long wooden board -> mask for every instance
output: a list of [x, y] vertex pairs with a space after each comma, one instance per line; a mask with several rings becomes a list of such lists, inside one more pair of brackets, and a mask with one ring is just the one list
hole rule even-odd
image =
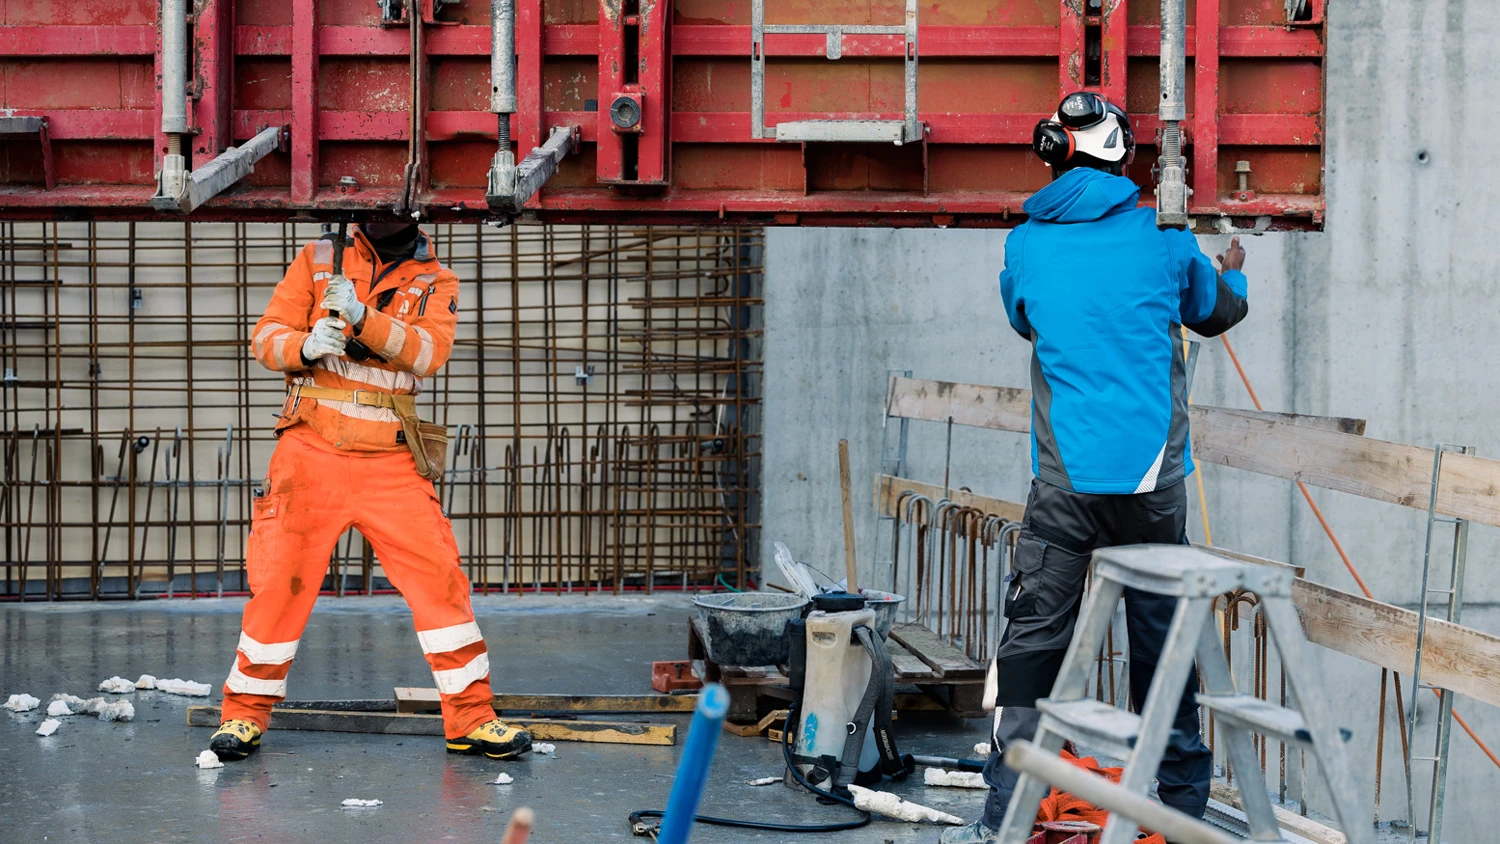
[[[1346, 431], [1363, 430], [1362, 421], [1193, 406], [1190, 413], [1194, 459], [1229, 466], [1418, 509], [1427, 508], [1432, 479], [1433, 449], [1363, 437]], [[900, 378], [892, 378], [886, 403], [889, 415], [1017, 432], [1029, 432], [1030, 391], [1019, 389]], [[1500, 526], [1500, 460], [1451, 453], [1444, 458], [1437, 508], [1442, 514]]]
[[[671, 695], [654, 694], [646, 695], [595, 695], [517, 694], [495, 693], [492, 705], [499, 712], [575, 712], [641, 714], [664, 713], [692, 713], [697, 705], [697, 694]], [[436, 688], [410, 687], [396, 687], [394, 691], [396, 711], [404, 713], [424, 712], [439, 709], [440, 697]]]
[[[1415, 665], [1417, 612], [1337, 590], [1320, 584], [1300, 579], [1294, 581], [1293, 597], [1301, 613], [1309, 641], [1395, 671], [1409, 673]], [[1441, 620], [1428, 619], [1423, 645], [1422, 681], [1500, 707], [1500, 637]]]
[[[273, 726], [279, 730], [329, 731], [401, 735], [444, 736], [442, 716], [405, 713], [278, 709], [273, 714]], [[508, 720], [509, 723], [527, 730], [537, 740], [668, 746], [675, 744], [677, 726], [607, 721], [555, 721], [532, 719]], [[213, 706], [194, 706], [188, 708], [187, 721], [189, 726], [216, 727], [222, 722], [220, 708]]]
[[[1272, 809], [1281, 828], [1318, 844], [1347, 844], [1347, 837], [1341, 832], [1328, 826], [1296, 814], [1273, 804]], [[1236, 809], [1243, 810], [1243, 804], [1237, 787], [1217, 780], [1212, 783], [1211, 797]]]
[[1020, 521], [1024, 512], [1024, 505], [1001, 499], [985, 497], [965, 490], [953, 489], [945, 490], [940, 486], [882, 474], [876, 477], [875, 498], [877, 511], [880, 515], [890, 517], [902, 517], [906, 515], [900, 501], [903, 492], [909, 491], [926, 497], [934, 503], [945, 497], [962, 506], [968, 507], [1012, 521]]

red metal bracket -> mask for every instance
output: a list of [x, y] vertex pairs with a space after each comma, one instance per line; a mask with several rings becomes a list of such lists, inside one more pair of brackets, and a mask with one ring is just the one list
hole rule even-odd
[[671, 16], [671, 0], [600, 0], [599, 29], [599, 74], [596, 170], [598, 182], [620, 185], [666, 185], [670, 183], [670, 146], [667, 135], [671, 68], [668, 33]]
[[53, 161], [52, 148], [47, 118], [39, 116], [0, 115], [0, 140], [17, 139], [27, 136], [35, 135], [40, 140], [42, 170], [45, 189], [51, 192], [56, 186], [56, 175]]

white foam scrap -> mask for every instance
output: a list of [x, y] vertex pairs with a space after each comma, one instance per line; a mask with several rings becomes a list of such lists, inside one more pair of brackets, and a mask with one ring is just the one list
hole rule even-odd
[[96, 712], [99, 720], [104, 722], [117, 721], [128, 721], [133, 719], [135, 712], [132, 702], [124, 699], [111, 702], [101, 702], [99, 706], [91, 711]]
[[951, 771], [928, 767], [924, 773], [924, 785], [931, 786], [983, 789], [988, 787], [980, 773], [957, 771]]
[[152, 675], [146, 674], [142, 674], [136, 681], [134, 685], [137, 690], [149, 690], [157, 688], [157, 678]]
[[0, 707], [16, 712], [26, 712], [37, 708], [40, 703], [39, 699], [25, 693], [10, 695], [6, 702]]
[[505, 785], [512, 784], [514, 781], [513, 777], [506, 773], [498, 773], [497, 779], [491, 782], [490, 784], [501, 785]]
[[62, 702], [70, 709], [70, 714], [75, 714], [87, 711], [88, 707], [88, 701], [74, 695], [63, 693], [57, 693], [52, 696], [51, 703]]
[[63, 700], [54, 700], [49, 703], [47, 710], [47, 715], [51, 717], [56, 717], [69, 716], [74, 714], [67, 701]]
[[556, 747], [554, 743], [541, 742], [537, 742], [532, 745], [533, 752], [540, 754], [551, 754], [555, 752]]
[[169, 693], [188, 696], [208, 696], [212, 688], [211, 684], [199, 683], [188, 680], [175, 678], [155, 680], [155, 689]]
[[99, 684], [98, 689], [100, 691], [117, 694], [131, 693], [137, 690], [136, 683], [119, 676], [113, 676]]
[[224, 764], [212, 750], [203, 750], [196, 758], [195, 763], [198, 768], [203, 769], [224, 768]]
[[890, 792], [875, 791], [851, 784], [849, 789], [854, 799], [855, 806], [861, 810], [908, 822], [929, 822], [956, 825], [960, 825], [965, 822], [958, 817], [929, 807], [903, 800]]
[[383, 801], [376, 799], [365, 800], [365, 799], [350, 798], [342, 801], [342, 806], [347, 807], [373, 807], [382, 805]]
[[42, 722], [36, 731], [36, 735], [44, 737], [52, 735], [60, 727], [61, 722], [54, 718], [48, 718]]
[[746, 782], [747, 785], [756, 787], [772, 785], [783, 781], [781, 776], [771, 776], [750, 780]]
[[987, 742], [979, 742], [974, 745], [974, 752], [977, 756], [986, 758], [991, 755], [991, 743]]

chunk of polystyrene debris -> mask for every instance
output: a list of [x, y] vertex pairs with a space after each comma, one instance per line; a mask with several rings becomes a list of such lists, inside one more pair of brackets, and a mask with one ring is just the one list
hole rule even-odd
[[187, 696], [208, 696], [212, 688], [211, 684], [199, 683], [188, 680], [174, 678], [156, 680], [155, 687], [158, 691]]
[[8, 709], [14, 712], [26, 712], [37, 708], [40, 704], [40, 700], [26, 693], [11, 694], [4, 704], [0, 704], [0, 708]]
[[981, 773], [957, 771], [950, 771], [937, 768], [927, 768], [924, 772], [924, 784], [930, 786], [981, 789], [988, 788]]
[[195, 763], [198, 768], [203, 769], [211, 769], [224, 767], [223, 763], [215, 753], [211, 750], [203, 750], [196, 758]]
[[111, 702], [103, 702], [96, 708], [90, 711], [96, 712], [98, 719], [105, 722], [116, 721], [128, 721], [133, 719], [135, 712], [132, 702], [124, 699]]
[[49, 703], [47, 710], [47, 715], [51, 717], [58, 717], [69, 716], [75, 714], [70, 707], [67, 701], [63, 700], [54, 700]]
[[955, 816], [929, 807], [903, 800], [894, 794], [881, 791], [875, 791], [851, 784], [849, 788], [857, 809], [908, 822], [928, 822], [958, 825], [962, 824], [964, 820]]
[[383, 801], [376, 799], [365, 800], [365, 799], [350, 798], [342, 801], [342, 806], [347, 807], [374, 807], [382, 805]]
[[142, 674], [136, 681], [134, 685], [137, 690], [149, 690], [157, 688], [157, 678], [152, 675], [146, 674]]
[[985, 759], [991, 755], [991, 743], [987, 742], [979, 742], [974, 745], [974, 754]]
[[55, 733], [62, 723], [54, 718], [48, 718], [42, 722], [36, 732], [38, 736], [46, 737]]
[[540, 754], [553, 754], [556, 748], [555, 744], [544, 742], [535, 742], [532, 746], [533, 752]]
[[71, 712], [64, 714], [79, 714], [88, 711], [89, 702], [77, 696], [65, 693], [57, 693], [52, 696], [51, 703], [63, 702]]
[[782, 782], [782, 777], [778, 776], [771, 776], [746, 781], [747, 785], [756, 787], [773, 785]]
[[490, 782], [490, 784], [501, 785], [506, 785], [511, 784], [515, 781], [511, 775], [502, 772], [498, 774], [497, 779]]
[[100, 691], [116, 694], [134, 693], [137, 689], [135, 683], [120, 676], [113, 676], [99, 684], [98, 689]]

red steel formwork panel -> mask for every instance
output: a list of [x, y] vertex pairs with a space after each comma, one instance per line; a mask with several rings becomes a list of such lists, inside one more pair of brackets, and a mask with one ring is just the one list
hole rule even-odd
[[[1160, 0], [922, 0], [913, 3], [916, 38], [868, 31], [906, 26], [909, 0], [763, 0], [766, 27], [840, 24], [843, 35], [766, 33], [761, 54], [763, 131], [753, 122], [754, 0], [516, 0], [517, 99], [512, 135], [519, 158], [557, 127], [577, 127], [578, 147], [527, 206], [527, 217], [550, 222], [715, 223], [823, 225], [1008, 226], [1020, 221], [1023, 200], [1048, 180], [1048, 170], [1028, 152], [1032, 127], [1067, 91], [1089, 87], [1127, 105], [1142, 147], [1131, 175], [1150, 185], [1157, 123]], [[241, 181], [195, 211], [192, 218], [241, 220], [336, 219], [396, 209], [437, 220], [490, 219], [484, 191], [498, 132], [490, 106], [490, 0], [200, 0], [190, 5], [188, 81], [190, 133], [182, 144], [191, 170], [267, 127], [286, 126], [288, 141]], [[0, 116], [43, 119], [8, 123], [0, 138], [0, 218], [154, 218], [148, 204], [168, 141], [161, 130], [161, 40], [157, 0], [0, 0]], [[1198, 228], [1318, 229], [1323, 225], [1324, 0], [1305, 0], [1289, 22], [1287, 0], [1187, 0], [1187, 159]], [[920, 139], [899, 143], [776, 140], [776, 125], [811, 120], [903, 120], [910, 62]], [[633, 100], [640, 120], [624, 131], [611, 122], [610, 106], [623, 96]], [[382, 25], [382, 5], [412, 9], [398, 25]]]

